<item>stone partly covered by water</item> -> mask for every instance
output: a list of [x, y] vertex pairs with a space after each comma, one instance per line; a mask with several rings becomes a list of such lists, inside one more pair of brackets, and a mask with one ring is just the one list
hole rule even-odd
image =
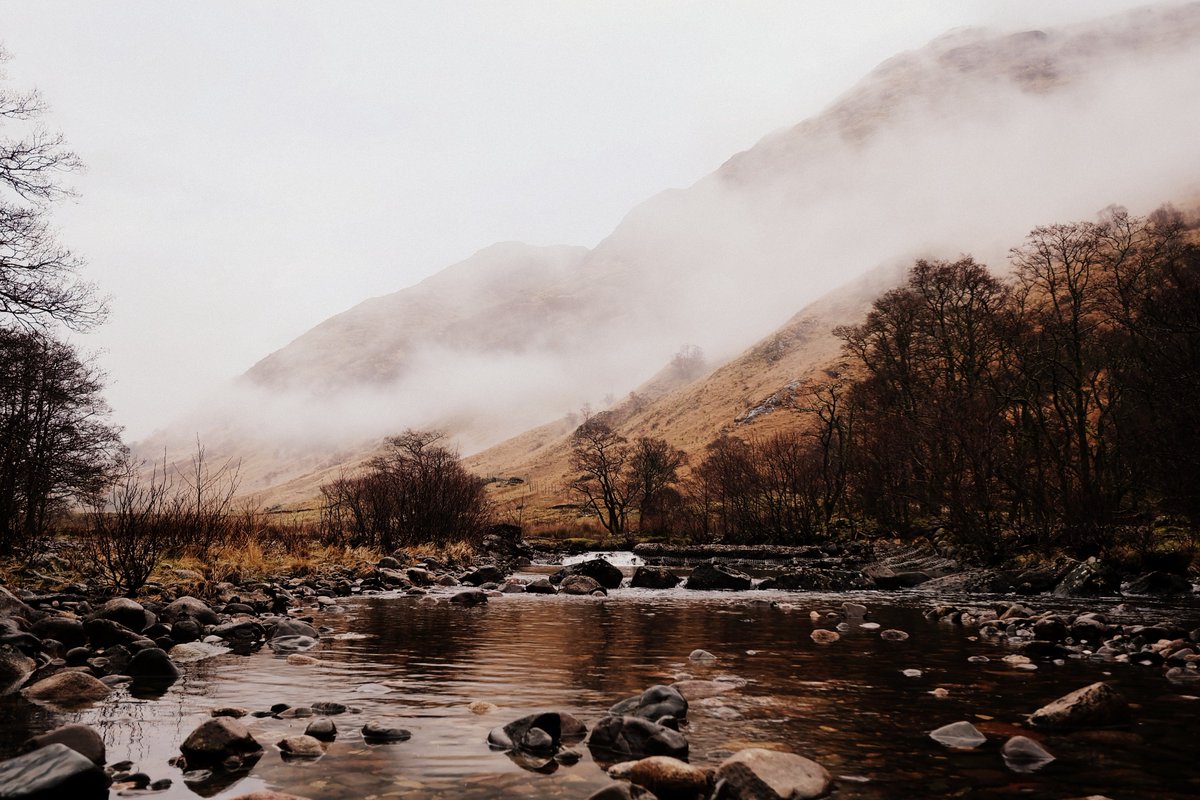
[[640, 695], [628, 698], [612, 706], [608, 712], [613, 715], [630, 715], [640, 717], [661, 723], [666, 719], [680, 721], [686, 718], [688, 710], [688, 702], [674, 686], [656, 685], [647, 689]]
[[971, 723], [964, 721], [960, 721], [943, 726], [932, 731], [929, 735], [933, 740], [947, 747], [962, 749], [972, 749], [978, 747], [987, 741], [986, 737]]
[[1029, 721], [1035, 727], [1049, 729], [1062, 729], [1111, 726], [1130, 722], [1130, 711], [1128, 702], [1119, 692], [1106, 683], [1097, 682], [1059, 698], [1034, 712]]
[[413, 736], [410, 730], [392, 725], [382, 720], [370, 720], [361, 729], [362, 737], [369, 743], [390, 743], [407, 741]]
[[1003, 747], [1002, 752], [1006, 765], [1015, 772], [1034, 772], [1055, 760], [1054, 756], [1035, 740], [1021, 735], [1016, 735], [1007, 740]]
[[53, 674], [22, 690], [22, 694], [29, 699], [50, 705], [66, 708], [77, 708], [105, 698], [112, 692], [109, 687], [88, 673], [71, 670], [64, 670]]
[[663, 755], [686, 760], [688, 756], [688, 743], [685, 737], [677, 731], [644, 718], [624, 715], [606, 716], [596, 723], [587, 744], [597, 761], [612, 763], [656, 755]]
[[318, 739], [308, 735], [287, 736], [276, 744], [282, 752], [292, 758], [304, 758], [309, 759], [318, 758], [324, 755], [324, 748]]
[[310, 722], [305, 729], [305, 735], [323, 742], [331, 742], [335, 740], [337, 735], [337, 729], [335, 723], [330, 719], [326, 717], [320, 717]]
[[682, 579], [666, 568], [658, 567], [640, 566], [635, 570], [630, 582], [630, 587], [660, 590], [672, 589], [678, 585]]
[[626, 780], [647, 790], [661, 800], [691, 800], [707, 794], [709, 787], [709, 777], [705, 771], [678, 759], [665, 756], [653, 756], [639, 760], [617, 764], [607, 770], [610, 776], [619, 780]]
[[749, 748], [740, 751], [722, 762], [716, 772], [716, 780], [721, 789], [721, 796], [730, 800], [805, 800], [822, 796], [828, 791], [831, 779], [827, 770], [816, 762], [795, 754], [757, 748]]
[[555, 584], [561, 584], [568, 578], [572, 576], [585, 576], [592, 579], [604, 588], [610, 590], [619, 588], [623, 580], [623, 574], [620, 569], [601, 557], [566, 566], [550, 576], [550, 581]]
[[594, 578], [584, 575], [569, 575], [563, 578], [559, 586], [560, 592], [567, 595], [585, 596], [595, 594], [607, 594], [605, 588]]
[[204, 722], [191, 733], [179, 747], [189, 766], [202, 766], [221, 763], [230, 758], [260, 751], [261, 747], [245, 726], [234, 719], [227, 717], [217, 717]]
[[685, 583], [686, 588], [696, 590], [726, 590], [737, 591], [749, 589], [752, 584], [752, 579], [747, 575], [731, 567], [717, 563], [707, 562], [696, 566]]

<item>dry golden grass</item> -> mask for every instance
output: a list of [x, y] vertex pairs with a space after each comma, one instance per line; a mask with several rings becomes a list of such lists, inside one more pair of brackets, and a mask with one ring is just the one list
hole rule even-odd
[[[254, 540], [239, 544], [216, 547], [206, 556], [191, 554], [165, 559], [151, 578], [167, 585], [195, 583], [200, 582], [213, 584], [225, 581], [234, 583], [259, 580], [278, 575], [301, 576], [313, 574], [337, 567], [353, 568], [359, 565], [376, 563], [383, 555], [378, 550], [361, 547], [354, 548], [325, 545], [314, 540], [298, 545], [270, 541], [264, 544]], [[188, 570], [202, 575], [201, 582], [180, 577], [174, 570]]]

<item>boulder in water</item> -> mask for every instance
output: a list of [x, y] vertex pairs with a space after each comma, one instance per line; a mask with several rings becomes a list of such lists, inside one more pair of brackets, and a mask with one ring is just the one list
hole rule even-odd
[[697, 565], [685, 583], [685, 588], [696, 590], [745, 590], [750, 588], [753, 580], [747, 575], [727, 566], [710, 562]]
[[970, 723], [965, 721], [960, 721], [940, 727], [929, 733], [930, 738], [947, 747], [965, 749], [973, 749], [985, 743], [987, 738]]
[[805, 800], [822, 796], [829, 790], [830, 774], [816, 762], [795, 754], [757, 748], [750, 748], [739, 751], [721, 763], [714, 776], [719, 783], [723, 783], [722, 797], [731, 800]]
[[626, 780], [649, 791], [659, 800], [693, 800], [697, 797], [707, 795], [708, 789], [708, 774], [703, 770], [678, 759], [666, 756], [653, 756], [636, 761], [626, 762], [615, 765], [608, 770], [610, 777]]
[[631, 715], [659, 722], [665, 717], [677, 720], [687, 718], [688, 702], [676, 688], [664, 685], [655, 685], [645, 690], [641, 695], [629, 698], [612, 706], [609, 711], [610, 715]]
[[207, 720], [193, 730], [181, 745], [180, 749], [190, 766], [201, 766], [219, 764], [231, 756], [238, 757], [251, 753], [256, 753], [262, 749], [244, 725], [234, 719], [227, 717], [218, 717]]
[[1065, 695], [1037, 710], [1030, 718], [1030, 722], [1034, 727], [1048, 729], [1065, 729], [1089, 727], [1101, 727], [1126, 723], [1130, 718], [1130, 709], [1124, 697], [1107, 683], [1097, 682]]
[[638, 566], [635, 571], [630, 582], [631, 587], [662, 590], [674, 588], [683, 580], [668, 569], [658, 567]]
[[688, 758], [688, 742], [679, 732], [641, 717], [620, 715], [604, 717], [596, 724], [588, 740], [588, 746], [596, 760], [611, 763], [657, 755], [669, 756], [683, 760]]
[[546, 712], [520, 718], [504, 726], [495, 728], [488, 735], [488, 743], [492, 748], [509, 751], [514, 750], [537, 754], [554, 754], [564, 743], [573, 744], [583, 740], [587, 733], [587, 727], [574, 716], [561, 712]]
[[550, 582], [560, 585], [566, 578], [576, 575], [582, 575], [591, 578], [606, 589], [615, 589], [620, 587], [623, 577], [620, 569], [600, 557], [564, 567], [550, 576]]
[[66, 708], [79, 707], [104, 698], [110, 694], [110, 688], [90, 674], [69, 669], [57, 672], [25, 688], [22, 693], [26, 698], [38, 702]]

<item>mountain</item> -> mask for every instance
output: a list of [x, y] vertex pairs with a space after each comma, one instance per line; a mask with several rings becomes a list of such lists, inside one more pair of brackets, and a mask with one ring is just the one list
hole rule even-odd
[[[994, 264], [1036, 224], [1087, 218], [1111, 202], [1144, 213], [1165, 199], [1194, 194], [1200, 181], [1200, 163], [1194, 143], [1200, 108], [1194, 101], [1194, 76], [1200, 73], [1200, 3], [1145, 9], [1083, 25], [1040, 31], [957, 30], [882, 64], [827, 109], [791, 128], [773, 133], [690, 187], [663, 192], [637, 207], [594, 249], [497, 244], [411, 288], [363, 303], [323, 323], [257, 364], [201, 413], [154, 439], [169, 449], [198, 430], [215, 451], [249, 453], [242, 489], [256, 492], [286, 483], [288, 490], [263, 496], [294, 498], [314, 488], [319, 476], [362, 456], [381, 435], [410, 427], [445, 427], [470, 454], [607, 396], [619, 396], [653, 378], [685, 342], [701, 346], [715, 364], [726, 361], [830, 292], [873, 270], [924, 256], [953, 257], [968, 250]], [[815, 344], [819, 317], [795, 318], [783, 328]], [[745, 377], [740, 401], [773, 385], [770, 371]], [[475, 461], [480, 467], [518, 463], [492, 450]], [[711, 426], [697, 425], [687, 436], [709, 435]], [[778, 372], [797, 378], [798, 363]], [[534, 446], [526, 437], [503, 447]]]

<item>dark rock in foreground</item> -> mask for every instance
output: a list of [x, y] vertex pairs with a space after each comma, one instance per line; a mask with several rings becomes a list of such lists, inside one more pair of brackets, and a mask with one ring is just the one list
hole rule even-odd
[[18, 650], [8, 645], [0, 645], [0, 695], [10, 694], [21, 687], [37, 668], [37, 662], [27, 656]]
[[458, 605], [471, 606], [486, 604], [488, 601], [487, 595], [480, 589], [467, 589], [459, 592], [451, 596], [450, 602]]
[[132, 657], [124, 671], [129, 675], [135, 678], [163, 679], [172, 680], [179, 677], [180, 673], [179, 669], [171, 660], [165, 651], [155, 647], [141, 650]]
[[0, 797], [15, 800], [88, 800], [107, 797], [110, 780], [106, 773], [90, 760], [64, 744], [56, 742], [0, 763]]

